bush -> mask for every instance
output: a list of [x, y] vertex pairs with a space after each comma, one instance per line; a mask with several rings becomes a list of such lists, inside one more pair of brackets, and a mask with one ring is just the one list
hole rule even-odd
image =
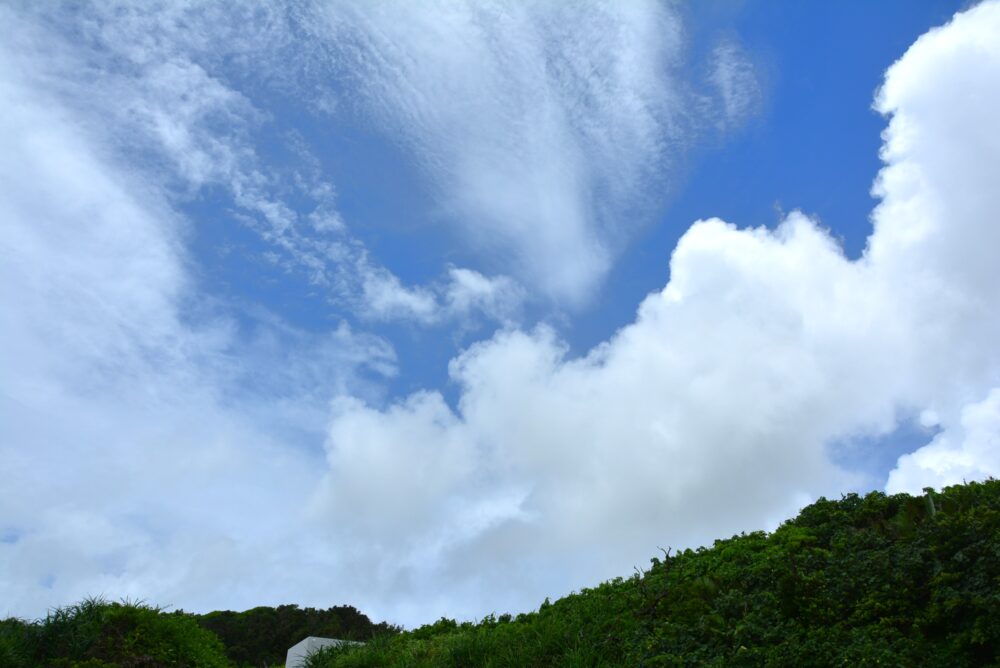
[[110, 603], [100, 598], [92, 598], [75, 605], [57, 609], [49, 613], [45, 619], [30, 623], [14, 620], [0, 621], [0, 665], [11, 668], [223, 668], [230, 666], [222, 644], [216, 636], [200, 627], [190, 616], [176, 613], [168, 614], [156, 608], [133, 602]]

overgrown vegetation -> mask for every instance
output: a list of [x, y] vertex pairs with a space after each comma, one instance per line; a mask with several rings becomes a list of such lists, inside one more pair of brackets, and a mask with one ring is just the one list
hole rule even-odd
[[815, 502], [771, 534], [759, 532], [718, 541], [711, 547], [654, 557], [648, 571], [628, 579], [617, 579], [542, 606], [536, 613], [488, 618], [476, 624], [444, 619], [404, 634], [386, 624], [374, 624], [351, 607], [323, 611], [286, 606], [194, 616], [182, 612], [166, 613], [144, 605], [88, 600], [32, 624], [10, 619], [0, 622], [0, 666], [65, 668], [262, 666], [280, 664], [286, 649], [309, 634], [367, 640], [367, 645], [327, 649], [311, 659], [311, 668], [564, 666], [925, 666], [931, 667], [1000, 666], [1000, 480], [951, 487], [920, 497], [876, 493]]
[[712, 547], [653, 558], [649, 572], [627, 579], [617, 579], [549, 604], [528, 615], [490, 617], [475, 625], [446, 620], [362, 647], [327, 650], [313, 660], [312, 668], [419, 666], [925, 666], [929, 667], [1000, 666], [1000, 481], [955, 486], [921, 497], [875, 493], [862, 497], [851, 494], [838, 501], [819, 500], [770, 535], [759, 532], [719, 541]]
[[225, 668], [230, 665], [221, 642], [214, 634], [202, 628], [188, 615], [174, 613], [168, 614], [157, 608], [134, 602], [110, 602], [96, 598], [50, 612], [45, 619], [31, 623], [10, 619], [0, 622], [0, 666], [7, 668], [147, 668], [171, 667]]

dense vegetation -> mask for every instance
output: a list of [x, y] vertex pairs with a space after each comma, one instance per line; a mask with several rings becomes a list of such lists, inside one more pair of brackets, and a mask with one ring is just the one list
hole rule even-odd
[[322, 611], [286, 606], [196, 616], [181, 612], [167, 613], [142, 605], [92, 600], [53, 612], [34, 624], [11, 619], [0, 622], [0, 666], [68, 668], [262, 666], [281, 662], [286, 648], [308, 635], [370, 639], [365, 646], [329, 650], [311, 659], [313, 668], [420, 666], [927, 666], [931, 667], [1000, 666], [1000, 480], [951, 487], [922, 497], [876, 493], [815, 502], [770, 535], [759, 532], [715, 542], [715, 546], [656, 557], [647, 573], [611, 581], [551, 603], [546, 601], [536, 613], [488, 618], [476, 624], [445, 620], [405, 633], [384, 624], [374, 624], [351, 607]]
[[361, 647], [327, 651], [311, 663], [316, 668], [418, 666], [915, 666], [927, 667], [1000, 666], [1000, 480], [952, 487], [921, 497], [875, 493], [862, 497], [851, 494], [838, 501], [819, 500], [770, 535], [760, 532], [715, 542], [715, 546], [652, 559], [650, 571], [626, 580], [617, 579], [548, 604], [528, 615], [490, 617], [477, 624], [443, 621]]
[[186, 666], [202, 668], [226, 668], [230, 665], [221, 642], [215, 635], [199, 626], [189, 615], [169, 613], [138, 603], [110, 603], [100, 599], [88, 599], [79, 604], [51, 611], [44, 620], [28, 623], [13, 619], [0, 621], [0, 665], [4, 668], [150, 668], [172, 666]]
[[214, 612], [194, 617], [202, 627], [216, 634], [223, 641], [229, 658], [236, 666], [256, 667], [283, 665], [288, 648], [309, 636], [366, 641], [374, 636], [398, 633], [399, 629], [384, 623], [375, 624], [366, 616], [351, 606], [341, 606], [320, 610], [289, 605], [283, 605], [276, 608], [260, 607], [243, 612]]

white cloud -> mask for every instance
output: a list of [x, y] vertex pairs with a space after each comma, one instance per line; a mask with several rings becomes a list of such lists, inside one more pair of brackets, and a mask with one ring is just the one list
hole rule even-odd
[[[872, 484], [871, 479], [834, 465], [834, 446], [847, 437], [888, 435], [901, 415], [934, 415], [943, 431], [929, 446], [901, 459], [888, 484], [891, 491], [996, 474], [1000, 315], [996, 174], [1000, 173], [995, 111], [1000, 103], [1000, 2], [978, 6], [923, 38], [888, 72], [876, 106], [890, 118], [876, 190], [880, 198], [867, 251], [861, 260], [849, 261], [831, 235], [800, 213], [792, 213], [777, 230], [743, 229], [718, 220], [699, 221], [684, 235], [672, 256], [670, 283], [644, 300], [633, 323], [582, 358], [570, 358], [555, 332], [507, 330], [466, 350], [449, 367], [460, 396], [453, 412], [437, 393], [419, 393], [380, 412], [358, 403], [342, 404], [333, 419], [328, 447], [330, 470], [314, 511], [326, 519], [331, 537], [364, 536], [351, 563], [377, 565], [360, 599], [426, 620], [441, 614], [475, 614], [534, 605], [541, 598], [624, 572], [650, 555], [657, 544], [696, 545], [732, 531], [769, 526], [812, 498]], [[489, 507], [488, 521], [468, 520], [465, 509]], [[343, 484], [364, 477], [373, 487]]]
[[509, 323], [517, 317], [525, 297], [523, 289], [507, 276], [488, 277], [474, 270], [454, 267], [448, 268], [446, 281], [424, 286], [406, 287], [392, 272], [368, 264], [363, 255], [358, 262], [358, 274], [361, 278], [361, 293], [356, 311], [367, 320], [382, 321], [403, 320], [425, 324], [456, 323], [461, 327], [471, 326], [482, 317], [501, 323]]
[[433, 293], [428, 289], [419, 287], [411, 288], [404, 286], [398, 278], [386, 270], [362, 265], [362, 291], [361, 296], [365, 315], [376, 319], [387, 320], [398, 318], [428, 321], [435, 319], [439, 311], [439, 306]]
[[156, 184], [133, 172], [88, 124], [88, 116], [70, 108], [32, 77], [22, 55], [0, 45], [0, 182], [0, 256], [0, 324], [3, 372], [0, 376], [0, 463], [5, 478], [0, 490], [0, 599], [0, 613], [40, 615], [48, 608], [102, 592], [203, 608], [225, 601], [244, 606], [288, 600], [289, 586], [306, 591], [308, 583], [257, 566], [289, 557], [297, 513], [318, 480], [319, 441], [330, 396], [346, 392], [375, 396], [363, 379], [395, 372], [392, 349], [382, 340], [340, 327], [327, 334], [305, 334], [259, 314], [237, 314], [196, 294], [183, 241], [185, 225]]
[[359, 114], [374, 120], [408, 146], [436, 188], [448, 218], [472, 246], [504, 260], [518, 280], [565, 305], [580, 305], [600, 283], [621, 245], [651, 215], [650, 192], [659, 201], [675, 160], [698, 126], [743, 112], [749, 90], [756, 90], [751, 70], [733, 48], [716, 55], [712, 82], [724, 99], [721, 111], [705, 105], [683, 69], [684, 47], [681, 20], [668, 4], [643, 0], [634, 2], [530, 3], [448, 2], [374, 4], [343, 2], [322, 5], [318, 18], [303, 25], [319, 40], [326, 40], [335, 69], [361, 97]]
[[935, 437], [932, 442], [913, 453], [901, 456], [897, 466], [890, 476], [886, 486], [888, 492], [906, 492], [915, 493], [927, 486], [939, 489], [944, 486], [992, 477], [1000, 477], [1000, 388], [994, 388], [983, 401], [967, 405], [963, 408], [960, 421]]
[[[704, 128], [727, 125], [748, 112], [757, 89], [751, 66], [731, 42], [716, 48], [707, 80], [693, 83], [686, 74], [681, 20], [670, 7], [651, 0], [629, 3], [595, 2], [568, 9], [548, 2], [519, 5], [468, 3], [294, 3], [213, 5], [199, 2], [139, 5], [108, 0], [50, 13], [26, 4], [6, 13], [30, 38], [18, 37], [26, 68], [114, 144], [117, 149], [173, 187], [180, 198], [222, 194], [231, 201], [232, 213], [274, 248], [261, 254], [326, 291], [335, 305], [371, 319], [407, 319], [426, 324], [452, 321], [456, 303], [437, 285], [407, 285], [367, 249], [336, 210], [336, 194], [316, 156], [327, 149], [296, 139], [266, 137], [282, 124], [286, 104], [339, 121], [363, 122], [409, 150], [436, 191], [436, 219], [449, 221], [478, 253], [476, 271], [534, 287], [533, 291], [505, 290], [505, 303], [516, 293], [534, 299], [555, 298], [560, 306], [581, 306], [593, 293], [635, 228], [650, 220], [670, 183], [671, 164]], [[275, 142], [301, 155], [294, 169], [267, 155]], [[453, 282], [445, 266], [436, 284]]]
[[488, 277], [476, 271], [465, 268], [453, 267], [448, 270], [449, 282], [445, 290], [445, 297], [448, 312], [457, 314], [481, 312], [499, 322], [510, 322], [515, 318], [521, 304], [526, 299], [522, 287], [507, 276]]
[[[103, 62], [74, 79], [73, 68], [107, 53], [76, 51], [41, 20], [0, 7], [0, 18], [18, 41], [0, 46], [0, 180], [0, 255], [0, 325], [4, 374], [0, 374], [0, 465], [7, 479], [0, 490], [0, 614], [40, 615], [49, 607], [102, 593], [202, 609], [299, 602], [325, 606], [336, 603], [314, 587], [315, 573], [337, 566], [337, 550], [314, 542], [302, 510], [324, 471], [321, 447], [333, 395], [349, 395], [379, 401], [382, 379], [396, 374], [394, 351], [386, 341], [340, 324], [327, 333], [304, 333], [263, 310], [236, 309], [199, 293], [187, 247], [191, 223], [175, 210], [177, 202], [205, 185], [230, 188], [235, 201], [262, 231], [322, 277], [330, 256], [343, 251], [347, 272], [360, 279], [350, 262], [366, 255], [353, 244], [300, 242], [298, 215], [273, 194], [256, 170], [257, 157], [242, 134], [258, 115], [249, 102], [181, 53], [172, 42], [135, 45], [158, 31], [145, 19], [117, 44], [135, 60]], [[436, 289], [432, 307], [458, 316], [489, 308], [489, 279], [458, 272], [476, 295], [452, 306], [452, 282]], [[342, 232], [336, 211], [319, 207], [309, 221], [334, 235]], [[324, 187], [307, 174], [307, 190]], [[111, 20], [101, 30], [123, 29]], [[164, 48], [174, 56], [160, 65]]]
[[[54, 22], [29, 7], [4, 12], [9, 23], [17, 26], [18, 57], [10, 56], [14, 68], [23, 72], [32, 88], [42, 90], [74, 113], [74, 122], [101, 136], [117, 156], [141, 167], [148, 180], [169, 188], [173, 203], [183, 203], [206, 192], [225, 194], [231, 204], [229, 215], [258, 233], [271, 247], [262, 257], [328, 291], [334, 305], [371, 320], [406, 320], [427, 324], [474, 316], [451, 304], [445, 288], [407, 285], [379, 262], [351, 232], [336, 207], [336, 194], [311, 147], [294, 131], [280, 140], [298, 159], [293, 168], [263, 159], [257, 148], [262, 133], [273, 129], [274, 120], [267, 106], [259, 106], [250, 98], [267, 87], [235, 83], [232, 79], [268, 77], [267, 68], [285, 63], [292, 32], [290, 9], [279, 5], [251, 8], [237, 3], [228, 8], [199, 3], [143, 6], [110, 2], [90, 4], [83, 10], [62, 12]], [[490, 305], [474, 300], [464, 304], [482, 315]]]
[[760, 104], [761, 93], [756, 73], [750, 61], [739, 44], [731, 39], [718, 42], [712, 52], [709, 79], [715, 88], [723, 112], [718, 121], [724, 125], [737, 125], [751, 115]]

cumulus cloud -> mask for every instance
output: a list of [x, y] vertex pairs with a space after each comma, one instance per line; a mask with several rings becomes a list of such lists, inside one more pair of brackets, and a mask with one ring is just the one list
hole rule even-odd
[[[742, 229], [717, 219], [696, 222], [672, 253], [669, 284], [643, 301], [634, 322], [582, 357], [574, 358], [551, 329], [507, 330], [464, 351], [449, 367], [460, 396], [453, 411], [436, 392], [421, 392], [382, 411], [352, 401], [338, 406], [327, 441], [330, 470], [312, 508], [333, 536], [365, 535], [354, 558], [386, 575], [360, 594], [376, 600], [402, 600], [394, 609], [426, 619], [459, 607], [470, 614], [529, 606], [545, 594], [557, 594], [623, 571], [647, 558], [657, 544], [696, 545], [730, 531], [771, 526], [811, 498], [870, 485], [873, 481], [834, 463], [836, 442], [854, 436], [887, 436], [905, 415], [935, 414], [942, 430], [932, 443], [901, 459], [887, 486], [892, 492], [996, 474], [1000, 321], [997, 213], [1000, 195], [993, 182], [1000, 168], [994, 113], [1000, 76], [1000, 3], [982, 4], [921, 38], [888, 72], [875, 106], [888, 117], [871, 236], [863, 258], [851, 262], [828, 232], [801, 213], [790, 214], [777, 229]], [[347, 482], [364, 477], [376, 484], [360, 488]], [[424, 602], [419, 614], [407, 605], [412, 598]], [[436, 594], [442, 587], [456, 593], [445, 600]]]
[[928, 486], [938, 488], [948, 485], [989, 477], [1000, 478], [1000, 388], [993, 388], [983, 401], [967, 405], [962, 409], [960, 421], [936, 436], [931, 443], [910, 454], [900, 457], [897, 467], [891, 472], [886, 487], [889, 492], [906, 491], [911, 493]]

